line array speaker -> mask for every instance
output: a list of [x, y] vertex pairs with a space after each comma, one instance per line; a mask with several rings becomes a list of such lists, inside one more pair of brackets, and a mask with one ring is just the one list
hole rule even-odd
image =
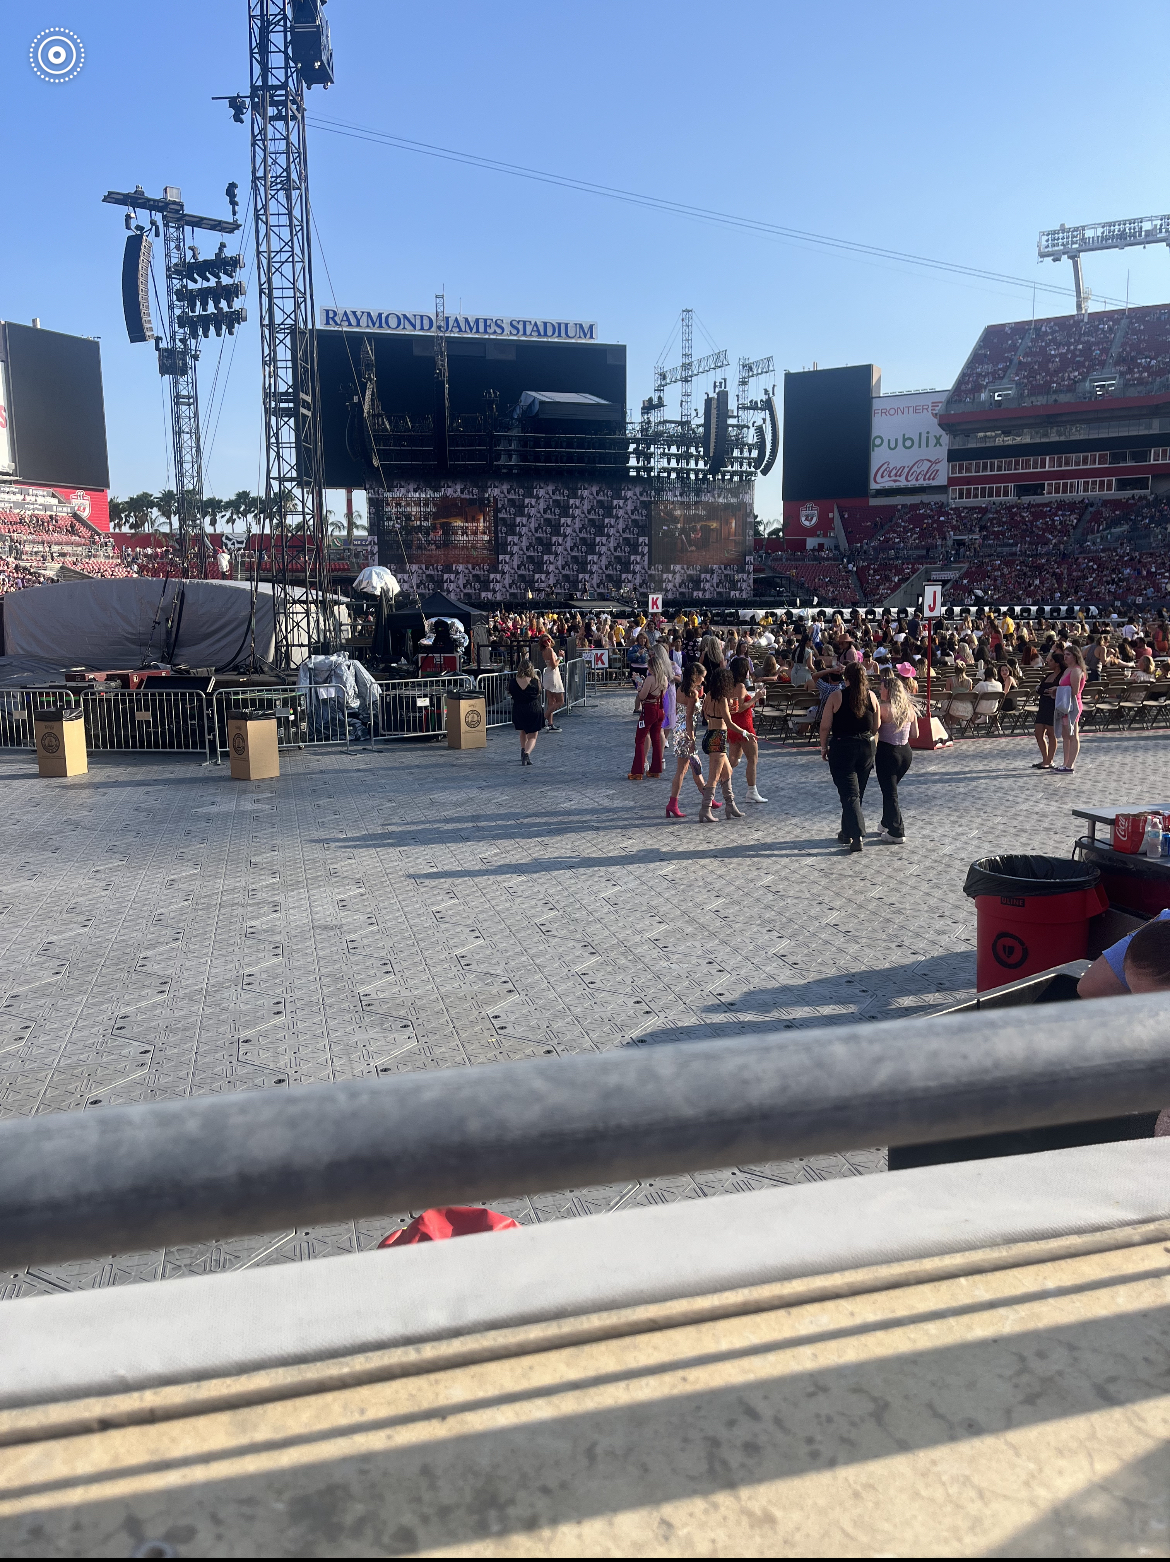
[[150, 237], [144, 233], [131, 233], [127, 238], [124, 254], [122, 277], [123, 308], [128, 336], [131, 343], [142, 343], [152, 340], [155, 335], [150, 315], [149, 298], [151, 257], [152, 247]]

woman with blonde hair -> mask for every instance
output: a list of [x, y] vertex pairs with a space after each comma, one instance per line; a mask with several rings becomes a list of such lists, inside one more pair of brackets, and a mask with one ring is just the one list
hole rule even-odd
[[880, 686], [879, 707], [880, 724], [878, 730], [874, 766], [883, 800], [881, 843], [902, 845], [905, 838], [904, 824], [899, 804], [898, 787], [911, 765], [912, 755], [909, 740], [911, 726], [916, 722], [917, 712], [906, 686], [898, 670], [890, 668], [883, 673]]
[[1062, 739], [1064, 764], [1052, 767], [1054, 773], [1073, 773], [1080, 748], [1079, 723], [1083, 708], [1082, 693], [1086, 679], [1086, 664], [1082, 653], [1076, 642], [1070, 642], [1064, 646], [1063, 659], [1066, 670], [1061, 677], [1057, 687], [1055, 703], [1056, 730]]
[[651, 778], [660, 778], [663, 773], [663, 737], [662, 728], [665, 715], [664, 699], [673, 671], [667, 651], [661, 642], [656, 644], [650, 654], [647, 672], [640, 685], [635, 699], [634, 710], [640, 717], [636, 734], [634, 762], [629, 778], [639, 781], [643, 778], [648, 741], [651, 748], [651, 765], [648, 773]]

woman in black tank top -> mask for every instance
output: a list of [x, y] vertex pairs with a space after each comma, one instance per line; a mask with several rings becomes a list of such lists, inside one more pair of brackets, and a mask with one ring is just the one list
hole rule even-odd
[[846, 666], [844, 688], [833, 692], [826, 700], [820, 726], [821, 759], [827, 760], [841, 800], [842, 816], [838, 841], [852, 852], [860, 852], [865, 831], [862, 801], [868, 779], [873, 767], [880, 708], [876, 696], [870, 691], [866, 674], [860, 662], [854, 661]]

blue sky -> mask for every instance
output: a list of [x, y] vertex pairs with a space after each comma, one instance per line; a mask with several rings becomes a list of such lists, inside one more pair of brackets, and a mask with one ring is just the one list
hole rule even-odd
[[[875, 5], [616, 3], [408, 6], [393, 0], [330, 0], [337, 85], [310, 93], [310, 111], [435, 144], [811, 231], [1072, 287], [1069, 268], [1035, 261], [1040, 227], [1163, 211], [1169, 194], [1161, 167], [1170, 113], [1155, 70], [1170, 41], [1170, 7], [1130, 3], [1115, 26], [1090, 4]], [[775, 356], [778, 370], [868, 361], [881, 365], [885, 390], [948, 387], [985, 322], [1031, 316], [1032, 288], [942, 277], [912, 266], [847, 256], [313, 131], [310, 186], [322, 243], [316, 254], [317, 302], [428, 309], [439, 286], [466, 311], [597, 319], [602, 338], [629, 344], [629, 404], [637, 407], [683, 304], [697, 310], [696, 349]], [[5, 147], [5, 242], [0, 247], [0, 316], [102, 338], [113, 492], [165, 486], [165, 427], [153, 351], [126, 343], [120, 303], [121, 212], [99, 204], [105, 189], [178, 184], [190, 209], [225, 215], [224, 184], [248, 181], [247, 135], [211, 97], [247, 85], [246, 0], [156, 1], [6, 0], [0, 57], [0, 111]], [[206, 466], [209, 493], [258, 486], [259, 339], [253, 322], [241, 334]], [[1170, 298], [1170, 251], [1159, 249], [1088, 259], [1086, 282], [1098, 294], [1150, 304]], [[73, 82], [51, 86], [35, 77], [27, 56], [33, 35], [49, 25], [73, 28], [86, 45], [85, 67]], [[779, 515], [779, 473], [757, 490], [759, 514]], [[201, 366], [205, 407], [218, 349], [213, 338]], [[1037, 314], [1064, 313], [1072, 304], [1038, 294]]]

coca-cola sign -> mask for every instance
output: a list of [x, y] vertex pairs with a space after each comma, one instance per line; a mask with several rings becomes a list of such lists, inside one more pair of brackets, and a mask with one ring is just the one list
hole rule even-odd
[[891, 395], [874, 398], [872, 405], [871, 436], [871, 490], [914, 489], [945, 486], [947, 478], [947, 436], [939, 427], [937, 417], [945, 401], [947, 391]]

